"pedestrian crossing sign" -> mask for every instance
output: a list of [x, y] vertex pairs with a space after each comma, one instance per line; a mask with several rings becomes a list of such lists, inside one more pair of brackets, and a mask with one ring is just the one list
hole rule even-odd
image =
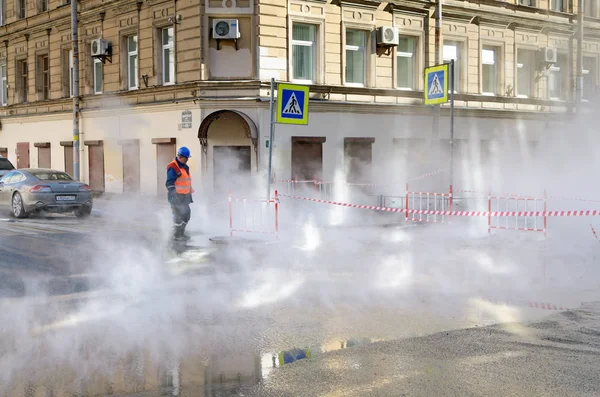
[[308, 111], [309, 87], [305, 86], [289, 84], [278, 84], [277, 103], [277, 123], [285, 124], [308, 125]]
[[424, 74], [425, 80], [424, 101], [425, 105], [432, 105], [444, 103], [448, 101], [448, 87], [449, 71], [448, 64], [441, 65], [425, 68], [425, 72]]

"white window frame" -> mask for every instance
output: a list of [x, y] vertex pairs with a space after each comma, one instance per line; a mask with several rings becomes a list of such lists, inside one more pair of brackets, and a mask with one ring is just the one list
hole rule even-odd
[[[319, 50], [318, 45], [320, 25], [314, 23], [306, 21], [294, 21], [291, 23], [295, 24], [312, 25], [315, 29], [315, 38], [314, 42], [298, 40], [293, 40], [293, 24], [292, 27], [292, 32], [290, 33], [292, 46], [290, 67], [291, 71], [291, 80], [294, 82], [306, 84], [315, 84], [318, 80], [318, 67], [319, 63], [318, 58], [319, 54], [318, 53]], [[294, 79], [293, 62], [293, 46], [302, 46], [311, 47], [313, 50], [313, 80], [301, 79]]]
[[456, 75], [457, 83], [455, 84], [454, 91], [455, 94], [461, 92], [463, 88], [462, 83], [462, 74], [464, 54], [463, 53], [465, 48], [467, 48], [465, 41], [456, 38], [450, 37], [442, 43], [442, 58], [444, 63], [449, 63], [452, 58], [448, 58], [444, 57], [443, 52], [444, 46], [455, 46], [456, 50], [455, 67], [455, 73], [458, 68], [458, 72]]
[[[496, 96], [500, 94], [498, 88], [498, 84], [500, 77], [500, 72], [501, 72], [499, 68], [500, 60], [499, 54], [500, 48], [495, 46], [489, 45], [483, 45], [481, 48], [481, 62], [480, 66], [481, 74], [481, 95], [488, 96]], [[484, 80], [483, 65], [493, 65], [493, 68], [495, 80], [495, 92], [490, 92], [484, 91]], [[484, 62], [483, 57], [483, 51], [492, 51], [494, 56], [493, 63]]]
[[74, 72], [73, 63], [74, 65], [73, 58], [73, 50], [71, 49], [68, 54], [68, 65], [69, 85], [69, 95], [72, 99], [73, 96], [74, 86]]
[[[414, 35], [408, 34], [399, 34], [400, 37], [412, 38], [415, 42], [413, 53], [411, 57], [403, 55], [409, 53], [402, 52], [395, 49], [396, 52], [395, 61], [394, 86], [399, 90], [407, 91], [411, 91], [419, 89], [419, 80], [420, 82], [418, 71], [422, 69], [419, 64], [420, 62], [420, 44], [421, 36]], [[411, 58], [413, 61], [413, 88], [403, 87], [398, 86], [398, 57]]]
[[[369, 31], [364, 29], [356, 28], [351, 26], [347, 26], [344, 30], [344, 72], [343, 77], [344, 81], [344, 85], [352, 87], [363, 87], [367, 86], [368, 76], [368, 58], [369, 54], [367, 50], [369, 47]], [[363, 83], [349, 82], [347, 80], [347, 70], [348, 66], [347, 57], [347, 51], [354, 51], [358, 52], [362, 51], [364, 60], [363, 65]], [[346, 40], [347, 40], [347, 31], [355, 31], [359, 32], [363, 34], [365, 39], [365, 43], [364, 47], [353, 45], [348, 45]]]
[[[586, 76], [592, 73], [596, 73], [598, 66], [598, 61], [597, 56], [583, 54], [582, 71], [582, 76]], [[594, 69], [592, 70], [585, 69], [585, 58], [593, 60], [594, 64]], [[584, 79], [584, 83], [582, 87], [582, 101], [589, 101], [590, 96], [586, 97], [586, 90], [585, 77]], [[595, 85], [591, 87], [591, 94], [593, 94], [596, 87]], [[595, 83], [595, 76], [592, 75], [592, 83]]]
[[[139, 75], [138, 71], [139, 59], [138, 53], [139, 43], [138, 39], [137, 34], [125, 36], [125, 40], [127, 59], [127, 73], [126, 71], [127, 79], [127, 86], [128, 90], [137, 90], [139, 87]], [[130, 73], [131, 69], [132, 58], [134, 55], [136, 60], [135, 64], [134, 73], [135, 73], [134, 86], [130, 85], [131, 79]], [[131, 51], [129, 47], [129, 37], [136, 37], [136, 47], [135, 51]]]
[[[95, 95], [98, 94], [102, 94], [103, 92], [103, 64], [101, 60], [99, 58], [95, 57], [93, 61], [93, 92]], [[97, 79], [97, 65], [101, 66], [100, 70], [101, 72], [101, 87], [97, 87], [96, 85]]]
[[[561, 67], [557, 62], [556, 64], [552, 64], [548, 69], [548, 98], [552, 100], [561, 100], [562, 93], [563, 89], [562, 86], [562, 74]], [[558, 72], [560, 77], [559, 82], [559, 95], [560, 96], [556, 97], [551, 96], [550, 77], [550, 73], [552, 73], [553, 72]]]
[[[174, 37], [175, 32], [174, 27], [167, 27], [160, 29], [161, 56], [162, 78], [162, 85], [171, 85], [175, 84], [175, 64], [176, 66], [175, 58], [174, 45], [175, 35]], [[166, 81], [166, 75], [165, 71], [166, 67], [166, 63], [170, 60], [165, 58], [165, 50], [170, 50], [170, 53], [173, 58], [173, 61], [171, 65], [169, 77], [169, 82]], [[174, 40], [166, 45], [163, 41], [164, 35], [164, 31], [169, 29], [173, 32], [172, 36]]]
[[[536, 98], [535, 91], [536, 86], [535, 81], [535, 57], [536, 49], [529, 47], [517, 47], [515, 51], [515, 94], [517, 98]], [[524, 65], [518, 62], [518, 57], [519, 51], [524, 51], [529, 53], [530, 57], [529, 61], [532, 61], [533, 63], [530, 67], [530, 85], [529, 89], [530, 95], [519, 94], [519, 88], [518, 79], [519, 69], [523, 67]]]
[[2, 62], [1, 64], [0, 62], [0, 106], [7, 106], [7, 99], [8, 95], [7, 91], [7, 66], [6, 62]]

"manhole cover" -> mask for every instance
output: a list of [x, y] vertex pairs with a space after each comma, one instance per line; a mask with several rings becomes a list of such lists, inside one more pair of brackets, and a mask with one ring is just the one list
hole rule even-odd
[[233, 244], [246, 242], [246, 243], [250, 242], [248, 240], [242, 237], [236, 236], [216, 236], [218, 237], [213, 237], [209, 238], [209, 242], [210, 241], [214, 244]]

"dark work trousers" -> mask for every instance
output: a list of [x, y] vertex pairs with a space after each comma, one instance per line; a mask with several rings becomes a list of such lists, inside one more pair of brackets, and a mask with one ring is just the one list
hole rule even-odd
[[174, 237], [182, 237], [184, 234], [186, 226], [189, 221], [191, 216], [191, 212], [189, 200], [182, 199], [178, 201], [176, 196], [175, 198], [171, 203], [171, 207], [173, 215], [174, 227]]

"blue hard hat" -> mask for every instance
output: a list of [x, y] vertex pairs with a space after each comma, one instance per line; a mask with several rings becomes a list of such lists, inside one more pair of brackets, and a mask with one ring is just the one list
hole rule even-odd
[[190, 151], [187, 147], [183, 146], [182, 148], [181, 146], [177, 152], [178, 157], [179, 156], [182, 156], [187, 158], [191, 158]]

